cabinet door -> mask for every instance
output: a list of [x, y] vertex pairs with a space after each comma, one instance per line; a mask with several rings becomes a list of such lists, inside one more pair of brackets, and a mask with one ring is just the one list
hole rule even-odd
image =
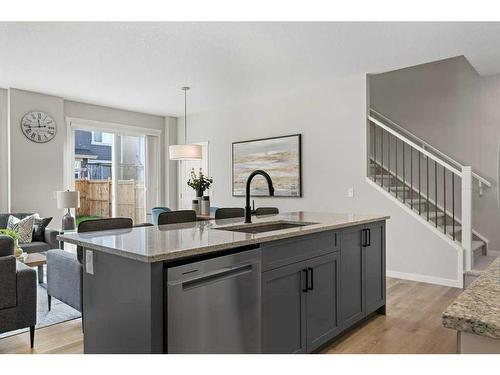
[[307, 326], [307, 351], [311, 352], [335, 336], [339, 332], [338, 300], [340, 283], [339, 260], [339, 253], [333, 253], [327, 255], [315, 258], [306, 262], [307, 267], [309, 274], [309, 288], [306, 294]]
[[342, 230], [341, 236], [340, 283], [340, 316], [341, 328], [345, 328], [364, 318], [364, 251], [362, 246], [362, 226]]
[[263, 353], [305, 353], [306, 349], [306, 337], [305, 294], [302, 290], [306, 287], [305, 282], [305, 262], [301, 262], [262, 273], [262, 347]]
[[385, 223], [375, 223], [365, 227], [368, 232], [368, 246], [365, 247], [365, 297], [366, 313], [369, 314], [376, 310], [385, 304]]

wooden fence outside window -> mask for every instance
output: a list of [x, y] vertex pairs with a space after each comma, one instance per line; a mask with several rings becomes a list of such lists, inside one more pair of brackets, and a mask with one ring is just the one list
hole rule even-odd
[[[80, 208], [77, 209], [77, 216], [96, 216], [106, 218], [112, 217], [112, 180], [95, 180], [77, 179], [75, 182], [75, 190], [80, 191]], [[141, 223], [145, 221], [145, 215], [144, 182], [131, 179], [133, 180], [118, 180], [117, 196], [116, 199], [118, 217], [128, 217], [133, 219], [134, 223]]]

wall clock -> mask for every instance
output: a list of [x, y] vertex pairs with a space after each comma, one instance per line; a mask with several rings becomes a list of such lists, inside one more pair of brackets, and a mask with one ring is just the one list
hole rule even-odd
[[41, 111], [30, 111], [24, 115], [21, 121], [21, 128], [24, 135], [29, 139], [34, 142], [39, 143], [43, 143], [48, 142], [54, 138], [56, 134], [57, 128], [56, 122], [53, 119], [53, 118], [46, 113]]

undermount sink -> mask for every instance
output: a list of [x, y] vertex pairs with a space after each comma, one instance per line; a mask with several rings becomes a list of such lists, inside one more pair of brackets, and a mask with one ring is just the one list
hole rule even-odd
[[299, 227], [316, 224], [316, 223], [303, 222], [283, 221], [277, 221], [275, 222], [268, 222], [252, 224], [234, 225], [227, 226], [214, 228], [214, 229], [221, 230], [237, 232], [248, 233], [254, 234], [259, 233], [275, 231], [294, 228]]

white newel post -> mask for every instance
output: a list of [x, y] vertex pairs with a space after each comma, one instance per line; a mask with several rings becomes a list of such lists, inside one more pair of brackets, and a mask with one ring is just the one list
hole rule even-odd
[[465, 254], [465, 271], [471, 271], [473, 261], [472, 248], [472, 171], [470, 166], [464, 167], [462, 169], [462, 213], [461, 217], [462, 221], [462, 244]]

